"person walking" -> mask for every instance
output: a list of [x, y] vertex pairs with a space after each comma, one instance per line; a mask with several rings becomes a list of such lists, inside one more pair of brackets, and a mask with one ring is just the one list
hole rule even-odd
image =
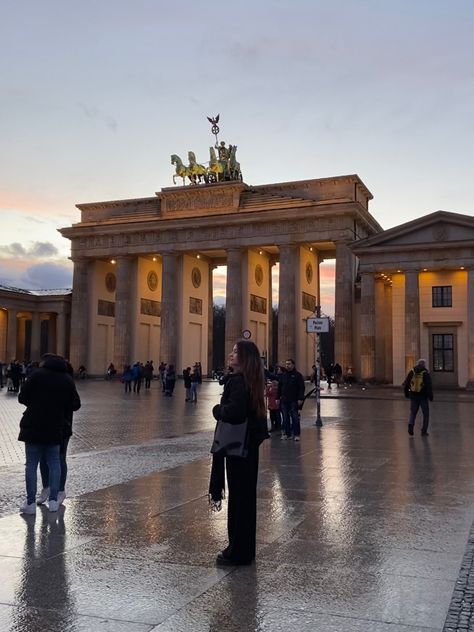
[[114, 365], [111, 361], [108, 367], [107, 366], [106, 375], [106, 380], [113, 380], [117, 373], [117, 371]]
[[144, 367], [143, 371], [145, 382], [145, 389], [149, 389], [151, 385], [151, 381], [153, 380], [153, 376], [154, 372], [153, 362], [149, 360], [150, 361], [147, 361]]
[[26, 463], [25, 476], [27, 499], [20, 508], [20, 513], [31, 514], [36, 513], [37, 472], [39, 462], [43, 454], [46, 459], [49, 471], [49, 498], [48, 507], [50, 512], [56, 512], [59, 506], [58, 495], [60, 480], [60, 446], [67, 431], [68, 416], [80, 408], [81, 402], [73, 380], [68, 373], [66, 363], [62, 357], [52, 354], [45, 354], [42, 359], [42, 366], [34, 372], [26, 382], [18, 396], [18, 401], [27, 407], [20, 422], [19, 441], [25, 442]]
[[142, 382], [143, 376], [143, 368], [141, 363], [137, 362], [132, 366], [133, 388], [133, 392], [139, 394], [141, 389]]
[[238, 425], [248, 420], [247, 457], [213, 455], [209, 493], [210, 502], [213, 509], [220, 510], [224, 496], [225, 477], [223, 472], [227, 473], [228, 491], [228, 514], [227, 518], [228, 546], [216, 556], [217, 565], [247, 565], [253, 562], [256, 552], [256, 514], [257, 498], [256, 494], [260, 445], [268, 436], [264, 396], [265, 382], [264, 373], [259, 351], [252, 341], [239, 340], [233, 347], [231, 362], [233, 372], [229, 373], [220, 402], [213, 409], [213, 414], [216, 420]]
[[194, 366], [193, 370], [190, 376], [191, 383], [190, 394], [190, 399], [191, 403], [197, 404], [197, 392], [198, 386], [201, 382], [200, 381], [200, 375], [198, 367]]
[[133, 373], [132, 368], [128, 363], [124, 368], [122, 376], [122, 380], [124, 384], [125, 393], [129, 392], [130, 394], [131, 392], [131, 385], [133, 378]]
[[[60, 478], [57, 501], [59, 505], [63, 504], [66, 497], [65, 487], [66, 483], [68, 470], [67, 461], [67, 451], [70, 438], [72, 436], [73, 414], [74, 410], [70, 409], [65, 416], [65, 423], [63, 439], [60, 445]], [[43, 453], [39, 463], [42, 483], [42, 490], [39, 497], [36, 502], [37, 506], [45, 504], [49, 497], [50, 490], [49, 475], [49, 469], [45, 453]], [[74, 379], [74, 371], [72, 366], [68, 360], [65, 360], [67, 373]], [[33, 363], [38, 369], [39, 363]]]
[[333, 373], [334, 366], [332, 362], [325, 367], [325, 371], [327, 383], [327, 387], [330, 391], [332, 389], [331, 388]]
[[279, 384], [278, 380], [274, 379], [267, 385], [266, 389], [267, 407], [269, 411], [271, 426], [270, 432], [279, 431], [281, 430], [281, 415], [279, 395], [278, 393], [279, 389]]
[[175, 385], [176, 380], [176, 376], [175, 369], [173, 364], [169, 364], [166, 369], [165, 376], [165, 396], [172, 397]]
[[161, 386], [162, 388], [162, 392], [165, 393], [165, 385], [166, 367], [167, 365], [162, 360], [158, 368]]
[[188, 402], [191, 400], [191, 367], [187, 367], [187, 368], [183, 370], [183, 379], [185, 391], [185, 401]]
[[340, 364], [336, 362], [333, 367], [332, 372], [332, 373], [334, 380], [335, 385], [336, 383], [337, 388], [339, 388], [342, 380], [342, 368]]
[[285, 363], [285, 371], [282, 375], [279, 384], [279, 396], [283, 420], [284, 432], [281, 437], [283, 440], [293, 437], [295, 441], [300, 441], [300, 422], [299, 407], [303, 405], [305, 385], [302, 374], [296, 370], [294, 359], [288, 359]]
[[414, 435], [414, 425], [419, 408], [421, 408], [423, 417], [421, 432], [421, 436], [428, 436], [429, 416], [429, 401], [433, 401], [433, 393], [432, 382], [430, 374], [426, 367], [426, 360], [420, 358], [414, 367], [410, 370], [405, 379], [403, 385], [405, 397], [410, 399], [410, 412], [408, 424], [408, 431], [409, 435]]

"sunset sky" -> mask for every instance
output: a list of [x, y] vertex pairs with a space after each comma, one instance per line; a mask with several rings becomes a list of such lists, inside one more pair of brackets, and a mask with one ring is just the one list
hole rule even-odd
[[[18, 2], [0, 2], [0, 214], [0, 283], [27, 288], [70, 287], [69, 243], [55, 230], [79, 220], [75, 203], [149, 196], [172, 183], [171, 153], [185, 157], [193, 149], [200, 163], [208, 160], [208, 148], [213, 139], [205, 116], [221, 114], [221, 139], [238, 146], [238, 158], [248, 185], [357, 173], [374, 195], [370, 210], [385, 229], [439, 209], [474, 215], [472, 164], [474, 140], [474, 3], [470, 0], [348, 0], [240, 1], [236, 3], [172, 3], [159, 0], [81, 0], [78, 4], [56, 0], [22, 0]], [[331, 310], [332, 290], [328, 267], [323, 282], [327, 312]]]

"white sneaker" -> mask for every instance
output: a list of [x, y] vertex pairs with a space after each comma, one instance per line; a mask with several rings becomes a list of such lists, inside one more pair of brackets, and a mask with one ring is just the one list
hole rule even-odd
[[58, 511], [59, 505], [58, 501], [51, 500], [48, 502], [48, 506], [49, 512], [56, 512]]
[[35, 514], [36, 512], [36, 504], [35, 502], [28, 504], [27, 500], [21, 506], [19, 511], [23, 514]]
[[58, 504], [61, 505], [64, 501], [66, 497], [66, 492], [64, 491], [59, 491], [57, 497]]
[[42, 489], [41, 493], [36, 502], [39, 505], [45, 504], [49, 497], [50, 489], [49, 487]]
[[282, 434], [281, 436], [281, 440], [287, 440], [288, 438], [286, 434]]
[[295, 436], [294, 439], [295, 442], [299, 442], [300, 441], [300, 437], [299, 436]]

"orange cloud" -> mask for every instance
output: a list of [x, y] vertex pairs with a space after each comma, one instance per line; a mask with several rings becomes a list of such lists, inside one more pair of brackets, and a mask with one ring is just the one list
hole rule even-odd
[[[334, 316], [335, 290], [335, 261], [328, 261], [320, 265], [320, 281], [321, 295], [320, 300], [322, 312], [330, 316]], [[214, 300], [221, 304], [225, 302], [226, 292], [226, 266], [220, 266], [213, 272], [213, 290]], [[277, 263], [272, 269], [272, 299], [273, 305], [278, 306], [279, 290], [279, 266]]]

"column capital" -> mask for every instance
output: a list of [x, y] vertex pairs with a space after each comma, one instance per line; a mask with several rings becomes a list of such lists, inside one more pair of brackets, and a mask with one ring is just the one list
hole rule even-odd
[[227, 255], [242, 255], [245, 250], [245, 248], [241, 247], [232, 247], [224, 249], [226, 250]]
[[73, 263], [74, 265], [88, 263], [93, 260], [92, 258], [83, 256], [72, 256], [69, 258]]

